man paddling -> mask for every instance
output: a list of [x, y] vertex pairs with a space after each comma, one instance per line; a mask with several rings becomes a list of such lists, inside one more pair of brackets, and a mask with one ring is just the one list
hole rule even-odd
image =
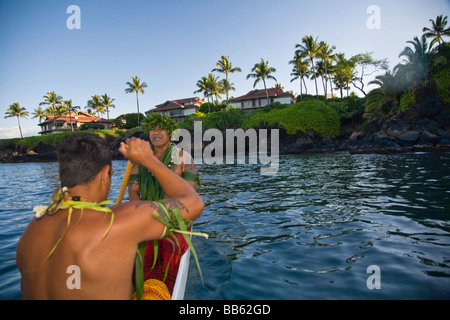
[[[38, 218], [32, 219], [17, 245], [17, 265], [22, 277], [21, 288], [23, 299], [129, 299], [133, 292], [132, 277], [137, 247], [140, 242], [161, 238], [166, 231], [165, 226], [153, 216], [161, 212], [156, 203], [149, 201], [133, 201], [106, 208], [100, 205], [108, 196], [111, 184], [112, 166], [110, 147], [106, 141], [97, 136], [87, 133], [70, 135], [58, 149], [59, 171], [62, 189], [55, 192], [51, 205], [38, 213]], [[164, 203], [169, 210], [179, 208], [183, 218], [193, 221], [199, 217], [204, 207], [203, 201], [188, 183], [161, 163], [154, 155], [149, 143], [139, 139], [133, 138], [121, 144], [119, 150], [127, 159], [144, 167], [152, 173], [160, 183], [167, 197]], [[85, 206], [82, 211], [80, 205]]]
[[[169, 117], [157, 113], [153, 113], [143, 120], [142, 125], [145, 135], [148, 133], [154, 154], [162, 163], [180, 176], [185, 180], [194, 188], [199, 181], [196, 167], [192, 158], [188, 153], [177, 148], [171, 141], [171, 136], [177, 125], [175, 121]], [[164, 282], [172, 294], [178, 271], [180, 259], [188, 247], [186, 242], [181, 234], [174, 234], [175, 239], [171, 237], [157, 241], [157, 258], [154, 257], [154, 251], [155, 245], [152, 240], [147, 243], [143, 261], [143, 265], [144, 279], [157, 279]], [[132, 170], [128, 186], [129, 200], [150, 200], [154, 201], [164, 199], [166, 196], [157, 179], [143, 166], [135, 165]]]

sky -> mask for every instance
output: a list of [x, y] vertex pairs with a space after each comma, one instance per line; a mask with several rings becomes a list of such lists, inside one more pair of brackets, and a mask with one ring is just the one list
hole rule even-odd
[[[115, 108], [110, 111], [111, 119], [126, 113], [137, 112], [136, 95], [125, 93], [126, 82], [136, 75], [149, 86], [139, 98], [142, 113], [166, 101], [198, 96], [196, 82], [209, 74], [222, 55], [228, 56], [233, 65], [243, 71], [229, 76], [236, 90], [229, 94], [236, 97], [253, 90], [254, 79], [246, 79], [252, 68], [262, 58], [278, 71], [273, 74], [284, 89], [299, 94], [299, 83], [291, 80], [292, 65], [288, 63], [294, 57], [295, 47], [305, 35], [311, 35], [336, 47], [335, 53], [343, 52], [347, 58], [359, 53], [372, 52], [375, 59], [388, 59], [390, 69], [400, 62], [399, 54], [415, 36], [421, 36], [423, 27], [431, 27], [430, 21], [439, 15], [450, 16], [450, 0], [342, 0], [307, 1], [303, 0], [158, 0], [0, 0], [0, 139], [20, 137], [16, 118], [3, 119], [10, 105], [16, 102], [30, 112], [28, 119], [20, 119], [24, 137], [39, 135], [38, 119], [32, 119], [32, 114], [47, 93], [53, 91], [83, 110], [93, 95], [107, 94], [114, 99]], [[314, 81], [307, 81], [309, 93], [315, 93]], [[71, 5], [79, 6], [79, 15], [68, 9]], [[80, 28], [68, 28], [77, 20]], [[273, 87], [276, 82], [268, 80], [268, 87]], [[380, 10], [372, 11], [373, 5]], [[319, 86], [319, 95], [324, 91]]]

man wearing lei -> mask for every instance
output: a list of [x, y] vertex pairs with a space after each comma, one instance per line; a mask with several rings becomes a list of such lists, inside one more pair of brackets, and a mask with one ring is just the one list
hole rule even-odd
[[[169, 117], [154, 112], [141, 122], [144, 134], [148, 134], [154, 154], [162, 163], [183, 178], [193, 188], [199, 185], [199, 180], [197, 171], [192, 158], [187, 152], [179, 149], [171, 142], [171, 137], [173, 132], [177, 127], [176, 122]], [[183, 236], [179, 233], [157, 241], [150, 241], [146, 244], [143, 262], [143, 273], [144, 280], [155, 279], [162, 281], [166, 284], [171, 294], [172, 293], [178, 271], [179, 264], [181, 257], [187, 249], [188, 246]], [[160, 184], [151, 173], [144, 167], [136, 164], [131, 171], [128, 187], [129, 197], [130, 201], [137, 200], [148, 200], [155, 201], [164, 199], [166, 196]]]
[[59, 177], [62, 188], [55, 191], [49, 206], [40, 206], [35, 208], [36, 218], [32, 219], [21, 237], [17, 246], [16, 263], [21, 275], [21, 291], [23, 299], [129, 299], [134, 291], [132, 278], [138, 245], [145, 241], [159, 239], [175, 231], [169, 219], [162, 219], [173, 214], [180, 225], [187, 225], [199, 217], [204, 207], [203, 201], [192, 187], [186, 181], [162, 164], [155, 156], [148, 142], [137, 138], [127, 139], [126, 143], [122, 142], [119, 151], [130, 161], [150, 170], [154, 177], [159, 181], [166, 196], [165, 200], [157, 202], [147, 201], [131, 201], [106, 207], [111, 184], [112, 168], [111, 148], [105, 140], [94, 134], [78, 133], [68, 136], [58, 149]]

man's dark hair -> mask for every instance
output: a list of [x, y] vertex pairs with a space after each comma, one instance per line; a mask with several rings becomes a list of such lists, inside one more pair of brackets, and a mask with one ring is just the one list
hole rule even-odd
[[112, 159], [111, 148], [109, 142], [97, 135], [86, 133], [77, 133], [67, 137], [57, 150], [57, 154], [59, 163], [59, 175], [61, 183], [61, 187], [71, 188], [77, 185], [82, 185], [91, 182], [100, 171], [107, 165], [112, 166]]

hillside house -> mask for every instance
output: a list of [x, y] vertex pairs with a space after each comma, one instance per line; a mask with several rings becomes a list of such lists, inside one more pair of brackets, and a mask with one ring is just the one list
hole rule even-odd
[[38, 124], [41, 128], [41, 132], [38, 134], [44, 135], [59, 132], [73, 131], [79, 130], [81, 125], [87, 123], [102, 124], [105, 129], [111, 129], [111, 122], [106, 119], [95, 116], [82, 111], [78, 111], [70, 115], [62, 116], [47, 116], [44, 121]]
[[164, 115], [168, 116], [173, 119], [177, 122], [181, 122], [188, 116], [198, 111], [198, 109], [202, 104], [206, 102], [206, 101], [197, 97], [192, 97], [194, 98], [190, 98], [175, 100], [169, 100], [162, 104], [158, 105], [153, 109], [145, 112], [148, 115], [154, 112], [160, 113]]
[[[265, 89], [258, 89], [248, 92], [247, 94], [230, 100], [230, 104], [231, 104], [237, 108], [246, 109], [256, 109], [264, 107], [268, 104], [266, 93]], [[284, 92], [282, 88], [271, 88], [267, 89], [270, 103], [278, 102], [282, 104], [291, 104], [295, 103], [295, 99], [293, 95], [288, 92]]]

